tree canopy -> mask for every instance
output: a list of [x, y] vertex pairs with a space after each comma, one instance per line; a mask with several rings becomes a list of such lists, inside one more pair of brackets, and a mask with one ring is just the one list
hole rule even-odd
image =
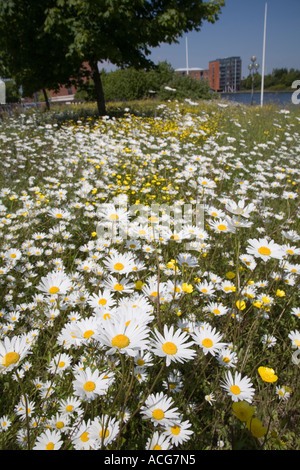
[[[98, 64], [107, 61], [119, 67], [149, 68], [155, 66], [150, 58], [151, 50], [163, 43], [176, 43], [183, 34], [193, 30], [200, 30], [204, 20], [213, 23], [218, 20], [221, 9], [225, 4], [224, 0], [46, 0], [33, 3], [29, 0], [2, 0], [2, 8], [0, 12], [0, 34], [5, 37], [0, 39], [1, 49], [5, 51], [2, 55], [2, 62], [14, 76], [24, 79], [31, 75], [40, 89], [47, 87], [53, 89], [55, 84], [62, 83], [71, 77], [77, 78], [81, 64], [86, 63], [90, 66], [84, 72], [93, 78], [99, 113], [105, 115], [105, 102]], [[6, 29], [6, 25], [11, 21]]]

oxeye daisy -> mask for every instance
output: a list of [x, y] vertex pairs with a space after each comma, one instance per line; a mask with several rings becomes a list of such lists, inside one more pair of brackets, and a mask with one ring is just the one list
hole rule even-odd
[[109, 308], [115, 305], [115, 301], [110, 290], [108, 289], [102, 289], [104, 290], [99, 290], [97, 294], [93, 293], [88, 299], [87, 301], [90, 306], [95, 309], [108, 308]]
[[27, 396], [26, 397], [22, 396], [19, 402], [15, 407], [15, 414], [19, 416], [21, 420], [26, 420], [27, 416], [31, 417], [35, 409], [35, 404], [34, 402], [29, 400]]
[[298, 348], [300, 348], [300, 332], [298, 330], [294, 330], [290, 332], [288, 336], [289, 338], [292, 342], [293, 347]]
[[72, 323], [71, 334], [72, 337], [77, 340], [77, 344], [88, 344], [92, 342], [95, 338], [97, 332], [101, 325], [100, 321], [95, 317], [88, 318], [84, 318]]
[[75, 375], [75, 380], [73, 381], [74, 395], [80, 397], [80, 398], [89, 402], [93, 401], [97, 396], [105, 394], [112, 382], [113, 377], [112, 373], [100, 373], [96, 368], [93, 372], [89, 366], [84, 370], [78, 371]]
[[106, 322], [102, 329], [99, 330], [96, 337], [100, 344], [107, 348], [107, 354], [110, 355], [119, 352], [123, 354], [127, 354], [134, 357], [139, 353], [148, 349], [149, 339], [149, 328], [145, 325], [140, 325], [135, 321], [130, 321], [129, 325], [125, 320], [116, 322], [112, 320]]
[[79, 426], [76, 430], [74, 434], [72, 434], [72, 443], [75, 449], [78, 450], [89, 450], [93, 449], [94, 441], [91, 437], [90, 432], [91, 420], [90, 422], [90, 418], [87, 422], [83, 421], [81, 422]]
[[225, 205], [226, 210], [235, 215], [242, 216], [247, 218], [250, 217], [250, 213], [254, 211], [256, 207], [254, 203], [251, 203], [247, 205], [245, 205], [245, 200], [243, 199], [239, 201], [238, 202], [238, 203], [232, 200], [227, 200], [226, 204]]
[[178, 362], [182, 363], [193, 358], [196, 354], [196, 351], [190, 348], [194, 345], [194, 341], [188, 341], [188, 334], [179, 329], [174, 332], [173, 324], [169, 329], [167, 325], [164, 325], [163, 334], [157, 331], [154, 332], [154, 339], [152, 342], [152, 346], [151, 351], [157, 356], [166, 358], [166, 365], [169, 366], [173, 362]]
[[53, 208], [48, 211], [49, 215], [54, 218], [60, 220], [67, 220], [70, 218], [70, 214], [68, 211], [60, 209], [60, 208], [57, 209]]
[[229, 311], [228, 307], [225, 307], [222, 303], [216, 302], [212, 302], [207, 305], [207, 311], [215, 316], [220, 316], [224, 315]]
[[289, 399], [291, 395], [292, 391], [289, 387], [285, 386], [276, 386], [276, 394], [277, 394], [279, 399], [283, 401], [285, 401]]
[[256, 258], [260, 258], [264, 261], [268, 261], [268, 260], [273, 258], [278, 259], [282, 259], [284, 254], [282, 247], [273, 241], [266, 238], [262, 238], [260, 239], [249, 239], [248, 242], [249, 245], [246, 250], [248, 254], [252, 255]]
[[165, 430], [163, 434], [170, 439], [171, 443], [176, 447], [189, 440], [191, 435], [193, 434], [193, 432], [190, 428], [192, 424], [188, 421], [180, 421], [177, 423], [172, 424], [174, 425], [169, 425], [165, 426]]
[[173, 400], [162, 392], [158, 393], [149, 395], [144, 405], [140, 409], [143, 419], [150, 419], [155, 426], [161, 425], [164, 426], [171, 424], [175, 424], [179, 421], [180, 415], [177, 408], [173, 407], [174, 404]]
[[204, 280], [196, 285], [196, 288], [201, 295], [205, 297], [213, 297], [215, 294], [215, 285], [211, 282]]
[[104, 284], [106, 288], [110, 290], [113, 293], [125, 294], [126, 293], [131, 293], [134, 291], [135, 285], [134, 283], [127, 279], [122, 278], [120, 279], [119, 277], [119, 279], [114, 276], [110, 275], [107, 279], [104, 280]]
[[238, 361], [237, 354], [227, 347], [225, 347], [220, 350], [217, 355], [217, 361], [223, 366], [227, 368], [234, 367], [236, 367], [237, 359]]
[[59, 413], [66, 414], [71, 417], [75, 416], [75, 417], [79, 416], [83, 414], [83, 409], [81, 408], [82, 404], [82, 402], [79, 398], [70, 396], [69, 398], [61, 400], [58, 405], [59, 405], [59, 410], [58, 408]]
[[155, 431], [151, 437], [147, 439], [145, 450], [154, 450], [158, 451], [163, 450], [167, 450], [172, 449], [171, 443], [168, 437], [164, 434], [157, 431]]
[[55, 429], [59, 431], [60, 433], [64, 433], [70, 430], [69, 423], [70, 425], [70, 417], [65, 414], [56, 413], [55, 416], [51, 417], [46, 425], [50, 425], [50, 429]]
[[1, 417], [0, 418], [0, 432], [8, 430], [12, 423], [8, 416], [9, 415], [5, 415]]
[[293, 315], [300, 319], [300, 308], [298, 307], [294, 307], [296, 308], [292, 308], [291, 313]]
[[65, 353], [60, 353], [55, 356], [52, 359], [49, 365], [48, 370], [50, 373], [55, 374], [61, 375], [67, 370], [71, 367], [72, 359], [73, 358]]
[[236, 227], [234, 223], [228, 218], [224, 218], [224, 219], [213, 220], [209, 222], [209, 224], [212, 230], [217, 233], [235, 233], [236, 229]]
[[33, 448], [33, 450], [58, 450], [62, 447], [63, 443], [61, 439], [61, 434], [59, 431], [55, 430], [52, 431], [48, 429], [38, 437]]
[[227, 344], [221, 342], [222, 338], [222, 334], [218, 332], [210, 324], [206, 324], [195, 328], [191, 335], [193, 339], [198, 346], [202, 348], [204, 354], [210, 353], [214, 356]]
[[5, 373], [9, 372], [14, 368], [18, 366], [23, 359], [27, 356], [32, 345], [27, 341], [27, 335], [23, 335], [21, 336], [16, 336], [11, 339], [5, 337], [3, 342], [0, 340], [0, 372]]
[[117, 274], [126, 275], [133, 271], [134, 267], [135, 267], [136, 263], [134, 259], [130, 253], [126, 253], [124, 254], [118, 254], [112, 255], [103, 260], [104, 265], [108, 271], [114, 274]]
[[20, 250], [19, 249], [15, 249], [11, 248], [5, 254], [5, 258], [8, 260], [13, 261], [17, 261], [21, 258], [22, 254]]
[[37, 286], [37, 289], [41, 291], [46, 294], [53, 296], [54, 295], [66, 294], [70, 290], [72, 286], [72, 282], [66, 274], [62, 271], [57, 270], [57, 271], [50, 273], [46, 276], [41, 278], [40, 282]]
[[94, 442], [93, 449], [100, 449], [104, 447], [107, 447], [110, 443], [114, 441], [118, 434], [120, 426], [118, 421], [115, 418], [108, 415], [102, 415], [97, 417], [91, 422], [90, 431], [90, 437]]
[[234, 377], [229, 370], [225, 375], [221, 382], [221, 387], [226, 391], [233, 401], [240, 401], [244, 400], [251, 403], [255, 390], [252, 386], [251, 380], [247, 377], [242, 378], [241, 374], [236, 371]]

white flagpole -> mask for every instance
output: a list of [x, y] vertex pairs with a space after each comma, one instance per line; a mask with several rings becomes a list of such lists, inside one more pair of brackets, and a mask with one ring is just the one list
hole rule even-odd
[[264, 27], [263, 46], [262, 68], [261, 89], [261, 107], [263, 106], [264, 94], [264, 83], [265, 65], [265, 56], [266, 38], [266, 33], [267, 15], [267, 1], [265, 4], [265, 10]]
[[188, 58], [188, 39], [186, 35], [186, 69], [187, 75], [189, 75], [189, 71]]

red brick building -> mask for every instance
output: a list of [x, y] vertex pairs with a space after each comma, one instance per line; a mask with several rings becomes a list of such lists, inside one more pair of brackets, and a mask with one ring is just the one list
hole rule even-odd
[[[69, 87], [62, 85], [57, 92], [51, 90], [47, 90], [47, 94], [49, 98], [49, 103], [66, 103], [64, 104], [70, 103], [75, 100], [76, 88], [73, 84]], [[35, 103], [39, 102], [43, 105], [45, 105], [43, 94], [43, 90], [39, 90], [31, 97], [25, 97], [23, 100], [24, 103]], [[85, 61], [82, 65], [82, 68], [90, 70], [89, 64]], [[86, 77], [82, 79], [86, 82]]]
[[197, 80], [208, 80], [209, 82], [209, 70], [207, 70], [200, 68], [187, 68], [189, 69], [183, 68], [179, 68], [175, 70], [175, 73], [182, 75], [188, 75]]
[[218, 59], [209, 62], [209, 69], [195, 68], [188, 68], [190, 69], [182, 68], [176, 69], [175, 72], [182, 75], [188, 75], [198, 80], [208, 80], [211, 90], [222, 92], [234, 92], [240, 90], [241, 78], [241, 72], [242, 66], [240, 57], [230, 57], [222, 59]]

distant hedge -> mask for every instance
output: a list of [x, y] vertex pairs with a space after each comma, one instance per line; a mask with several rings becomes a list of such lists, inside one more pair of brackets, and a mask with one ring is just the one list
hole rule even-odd
[[[163, 100], [170, 99], [208, 99], [213, 96], [210, 90], [208, 82], [204, 81], [199, 81], [189, 76], [183, 76], [176, 74], [173, 68], [167, 62], [160, 62], [155, 69], [149, 71], [143, 70], [138, 70], [131, 67], [124, 69], [119, 69], [109, 72], [102, 70], [101, 76], [104, 93], [106, 101], [130, 101], [143, 99], [149, 97], [156, 97]], [[93, 82], [89, 81], [76, 94], [75, 98], [87, 101], [95, 101]]]

